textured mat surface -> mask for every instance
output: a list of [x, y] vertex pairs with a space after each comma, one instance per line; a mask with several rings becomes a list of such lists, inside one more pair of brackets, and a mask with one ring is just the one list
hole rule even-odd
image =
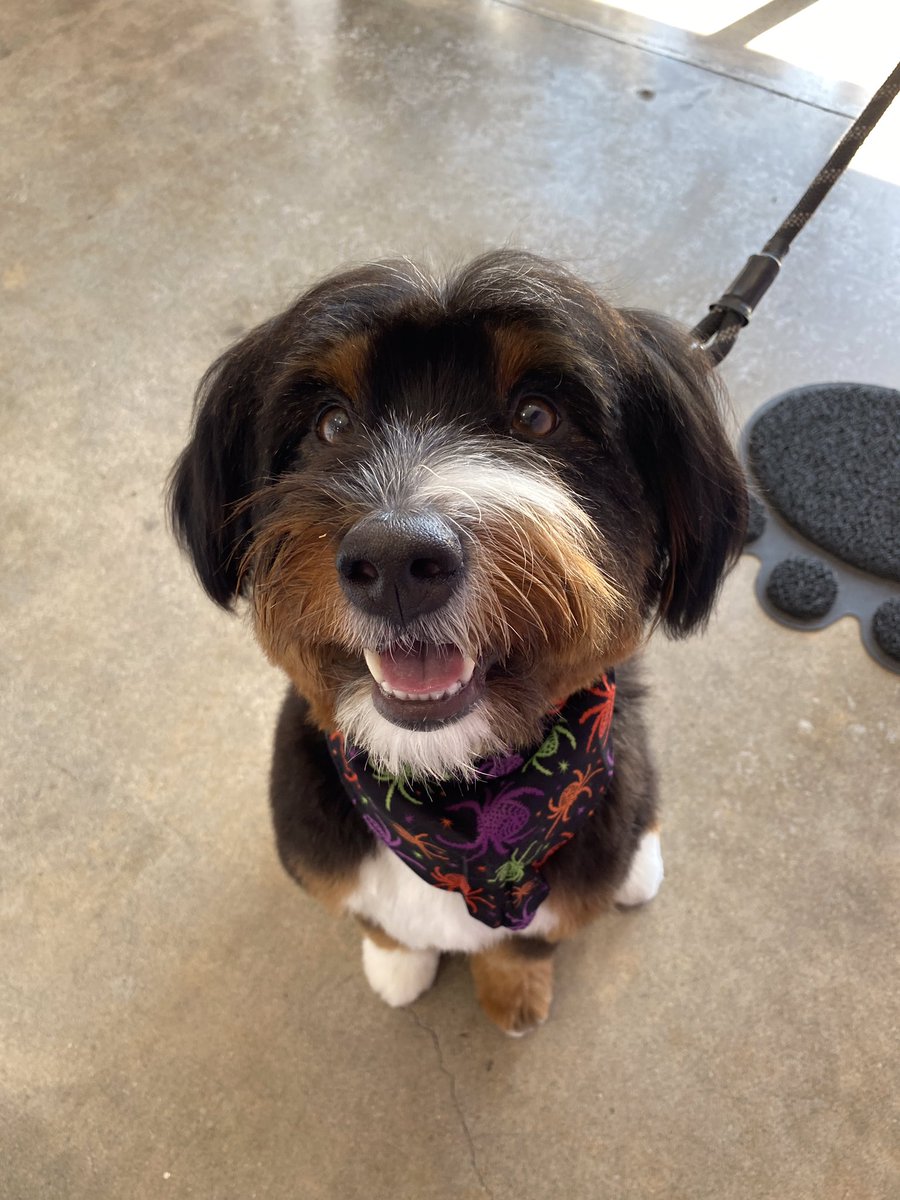
[[762, 561], [756, 592], [764, 608], [776, 619], [795, 628], [818, 629], [847, 614], [858, 616], [866, 649], [884, 666], [900, 672], [900, 392], [872, 385], [837, 383], [798, 388], [777, 397], [755, 414], [744, 434], [743, 449], [751, 480], [759, 495], [752, 502], [746, 549]]
[[762, 412], [753, 422], [747, 448], [750, 467], [769, 503], [811, 541], [858, 568], [900, 583], [900, 393], [891, 389], [855, 384], [833, 384], [794, 389]]

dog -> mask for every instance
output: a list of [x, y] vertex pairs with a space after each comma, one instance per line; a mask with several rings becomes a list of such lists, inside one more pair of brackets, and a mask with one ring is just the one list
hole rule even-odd
[[227, 610], [246, 597], [260, 647], [291, 680], [275, 732], [270, 795], [278, 853], [288, 873], [330, 910], [353, 914], [363, 927], [363, 969], [372, 988], [391, 1006], [410, 1004], [434, 982], [441, 952], [467, 953], [481, 1006], [502, 1031], [518, 1036], [545, 1021], [552, 1002], [554, 947], [612, 904], [638, 905], [654, 897], [663, 875], [657, 820], [657, 782], [647, 738], [635, 657], [654, 626], [678, 638], [703, 626], [744, 538], [747, 500], [744, 478], [725, 431], [713, 367], [680, 329], [657, 314], [613, 307], [560, 265], [523, 252], [504, 250], [486, 254], [444, 279], [405, 261], [378, 262], [336, 274], [311, 288], [283, 313], [248, 333], [210, 367], [197, 392], [191, 437], [170, 476], [171, 523], [209, 597]]

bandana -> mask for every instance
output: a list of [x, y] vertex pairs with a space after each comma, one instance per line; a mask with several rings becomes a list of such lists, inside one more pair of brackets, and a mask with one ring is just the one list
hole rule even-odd
[[430, 885], [461, 893], [472, 916], [492, 928], [526, 929], [550, 890], [541, 872], [544, 865], [596, 812], [611, 782], [614, 764], [611, 735], [615, 690], [614, 674], [610, 673], [589, 689], [576, 693], [546, 717], [542, 740], [528, 757], [513, 752], [479, 761], [475, 783], [455, 779], [421, 782], [376, 771], [363, 750], [347, 745], [340, 731], [329, 735], [328, 748], [348, 795], [371, 833]]

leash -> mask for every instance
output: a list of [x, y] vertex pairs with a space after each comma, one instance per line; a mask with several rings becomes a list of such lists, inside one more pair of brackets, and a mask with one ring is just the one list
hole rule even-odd
[[715, 364], [721, 362], [731, 349], [740, 331], [749, 321], [755, 308], [775, 279], [795, 237], [802, 230], [849, 164], [856, 152], [900, 91], [900, 64], [898, 64], [838, 142], [827, 161], [794, 208], [759, 254], [752, 255], [725, 293], [710, 308], [710, 312], [691, 330], [695, 348], [703, 348]]

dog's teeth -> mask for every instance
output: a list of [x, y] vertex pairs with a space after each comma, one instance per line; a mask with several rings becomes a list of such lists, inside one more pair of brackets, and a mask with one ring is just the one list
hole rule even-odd
[[463, 658], [463, 667], [458, 684], [458, 689], [467, 685], [471, 679], [475, 669], [476, 663], [474, 659], [464, 655]]
[[384, 688], [383, 675], [380, 664], [380, 657], [377, 652], [367, 649], [364, 652], [364, 657], [368, 668], [372, 676], [378, 684]]
[[[460, 692], [471, 677], [472, 671], [468, 670], [468, 679], [455, 681], [448, 689], [426, 693], [409, 693], [401, 690], [395, 689], [382, 679], [378, 679], [379, 686], [383, 694], [392, 698], [403, 701], [411, 700], [424, 701], [439, 701], [448, 699]], [[374, 672], [370, 663], [370, 671]], [[368, 662], [369, 652], [366, 652]]]

